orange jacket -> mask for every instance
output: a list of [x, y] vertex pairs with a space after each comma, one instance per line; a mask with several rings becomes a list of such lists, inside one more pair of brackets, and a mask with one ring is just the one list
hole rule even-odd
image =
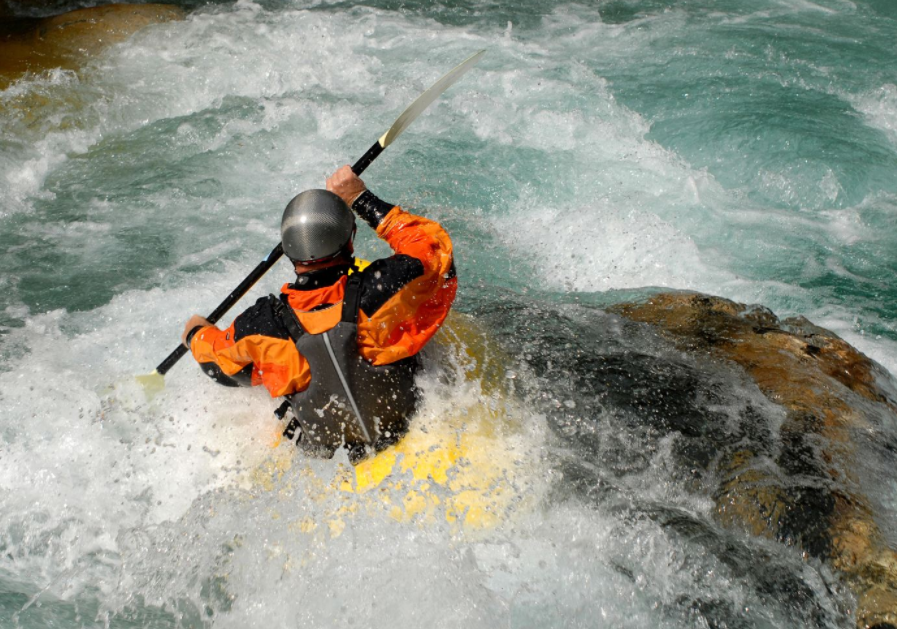
[[[388, 205], [366, 192], [369, 203], [379, 204], [380, 212], [363, 216], [395, 252], [393, 256], [375, 261], [362, 271], [358, 328], [358, 347], [361, 355], [376, 365], [389, 364], [417, 353], [429, 341], [446, 318], [457, 290], [450, 237], [439, 224]], [[237, 317], [229, 328], [221, 330], [214, 326], [202, 327], [191, 338], [190, 349], [207, 374], [224, 384], [264, 385], [273, 398], [301, 391], [309, 386], [311, 375], [308, 363], [298, 351], [272, 305], [272, 297], [265, 297]], [[295, 284], [285, 284], [282, 290], [306, 331], [315, 335], [333, 327], [339, 322], [349, 266], [333, 267], [300, 276]]]

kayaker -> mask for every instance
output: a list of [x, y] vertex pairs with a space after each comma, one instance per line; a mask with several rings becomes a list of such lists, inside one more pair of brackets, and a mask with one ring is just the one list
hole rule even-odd
[[[418, 353], [444, 322], [458, 289], [449, 235], [438, 223], [405, 211], [376, 197], [346, 165], [327, 178], [325, 190], [307, 190], [290, 201], [284, 212], [280, 231], [284, 253], [294, 264], [296, 280], [283, 286], [280, 295], [263, 297], [236, 318], [229, 328], [222, 331], [197, 314], [187, 320], [182, 339], [206, 374], [221, 384], [232, 386], [264, 385], [272, 397], [287, 397], [278, 414], [292, 413], [284, 434], [308, 452], [329, 457], [343, 445], [354, 462], [399, 440], [418, 401], [413, 377], [418, 367]], [[355, 262], [353, 244], [356, 227], [353, 210], [395, 251], [393, 256], [374, 261], [362, 270]]]

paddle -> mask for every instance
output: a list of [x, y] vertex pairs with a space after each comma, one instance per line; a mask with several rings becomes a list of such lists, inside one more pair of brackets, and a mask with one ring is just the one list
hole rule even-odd
[[[396, 120], [393, 124], [352, 167], [354, 174], [359, 175], [440, 95], [481, 59], [486, 50], [481, 50], [464, 61], [441, 78], [413, 102]], [[256, 282], [283, 256], [283, 246], [279, 243], [206, 319], [213, 325], [254, 286]], [[148, 393], [160, 390], [164, 387], [164, 376], [189, 350], [181, 344], [149, 374], [137, 376], [137, 380], [142, 384]]]

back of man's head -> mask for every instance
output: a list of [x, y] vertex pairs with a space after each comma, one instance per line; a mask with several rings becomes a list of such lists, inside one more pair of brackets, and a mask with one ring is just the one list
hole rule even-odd
[[294, 263], [315, 264], [332, 260], [347, 252], [352, 242], [355, 232], [355, 218], [351, 210], [339, 196], [326, 190], [314, 189], [302, 192], [291, 200], [284, 211], [281, 227], [281, 236], [284, 252]]

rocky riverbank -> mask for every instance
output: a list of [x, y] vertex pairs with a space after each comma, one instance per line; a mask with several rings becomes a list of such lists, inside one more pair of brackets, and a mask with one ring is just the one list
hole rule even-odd
[[89, 59], [111, 45], [122, 41], [149, 25], [183, 18], [184, 12], [176, 6], [164, 4], [113, 4], [80, 9], [45, 18], [21, 17], [0, 17], [0, 89], [7, 87], [10, 83], [28, 73], [38, 74], [56, 68], [76, 71]]

